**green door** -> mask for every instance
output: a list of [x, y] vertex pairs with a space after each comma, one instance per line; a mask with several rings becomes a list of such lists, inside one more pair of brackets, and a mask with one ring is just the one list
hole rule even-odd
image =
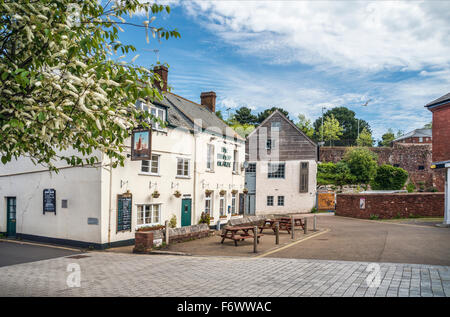
[[182, 203], [181, 208], [182, 208], [181, 213], [181, 226], [190, 226], [191, 224], [191, 199], [182, 199]]
[[10, 237], [15, 237], [16, 235], [16, 198], [14, 197], [7, 197], [7, 236]]

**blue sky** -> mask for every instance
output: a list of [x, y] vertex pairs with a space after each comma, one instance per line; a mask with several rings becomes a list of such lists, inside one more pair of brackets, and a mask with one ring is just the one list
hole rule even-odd
[[[197, 102], [202, 91], [215, 91], [217, 95], [217, 108], [226, 114], [226, 109], [247, 106], [258, 112], [272, 106], [282, 107], [290, 112], [291, 119], [302, 113], [313, 121], [320, 115], [322, 107], [345, 106], [355, 111], [358, 117], [368, 121], [377, 140], [389, 128], [407, 132], [431, 121], [431, 113], [422, 106], [450, 91], [450, 1], [379, 1], [375, 2], [343, 1], [326, 2], [310, 1], [184, 1], [171, 0], [162, 2], [171, 4], [171, 13], [159, 15], [152, 25], [177, 28], [182, 38], [159, 42], [153, 39], [147, 45], [144, 29], [127, 26], [121, 36], [121, 42], [135, 44], [140, 55], [135, 63], [146, 66], [156, 64], [156, 54], [151, 50], [159, 49], [159, 61], [169, 63], [169, 84], [175, 93]], [[141, 24], [147, 17], [139, 14], [128, 21]], [[360, 106], [370, 99], [367, 107]]]

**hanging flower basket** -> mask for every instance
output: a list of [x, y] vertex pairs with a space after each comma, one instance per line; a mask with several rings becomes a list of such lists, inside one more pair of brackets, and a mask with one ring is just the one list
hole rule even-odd
[[246, 188], [244, 188], [243, 191], [244, 194], [247, 194], [248, 193], [248, 189]]
[[207, 190], [209, 189], [205, 190], [205, 194], [207, 197], [211, 196], [211, 195], [213, 192], [213, 190]]
[[154, 198], [158, 198], [160, 195], [160, 193], [156, 190], [150, 195]]
[[219, 194], [221, 195], [219, 196], [224, 196], [226, 194], [226, 190], [220, 190]]
[[234, 189], [230, 192], [233, 194], [237, 194], [238, 192], [238, 190]]
[[177, 198], [181, 197], [181, 195], [182, 195], [180, 191], [176, 190], [174, 193], [174, 196]]

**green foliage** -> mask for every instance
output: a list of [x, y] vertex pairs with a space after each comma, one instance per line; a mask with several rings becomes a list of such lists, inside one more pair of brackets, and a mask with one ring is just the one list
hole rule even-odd
[[210, 215], [208, 213], [202, 212], [201, 215], [199, 222], [199, 224], [205, 223], [209, 225], [210, 225]]
[[[323, 129], [320, 130], [319, 137], [322, 141], [322, 139], [326, 142], [328, 141], [331, 147], [332, 142], [338, 140], [339, 140], [342, 135], [343, 128], [340, 125], [339, 121], [335, 118], [333, 114], [330, 115], [330, 116], [326, 118], [323, 125]], [[322, 137], [322, 133], [323, 131], [323, 135]]]
[[297, 127], [303, 132], [310, 138], [312, 139], [314, 135], [314, 129], [311, 123], [311, 120], [307, 119], [305, 115], [301, 114], [298, 115], [299, 122], [296, 123]]
[[350, 169], [346, 163], [342, 161], [335, 164], [331, 162], [323, 163], [318, 164], [317, 171], [317, 183], [320, 185], [327, 185], [331, 184], [340, 186], [348, 184], [356, 184], [356, 177], [352, 175]]
[[379, 215], [375, 214], [371, 214], [370, 217], [371, 220], [379, 220]]
[[408, 177], [408, 172], [403, 169], [399, 167], [395, 167], [390, 165], [384, 164], [385, 165], [378, 166], [375, 177], [371, 183], [372, 188], [376, 190], [398, 190], [403, 188]]
[[257, 115], [257, 124], [260, 124], [276, 110], [280, 111], [282, 113], [289, 119], [289, 115], [288, 111], [278, 107], [273, 107], [269, 109], [267, 109]]
[[237, 109], [233, 117], [234, 120], [238, 123], [242, 125], [255, 125], [257, 122], [257, 118], [256, 116], [252, 114], [252, 110], [250, 108], [246, 107], [242, 107], [238, 109]]
[[373, 146], [374, 141], [371, 134], [367, 129], [368, 128], [364, 128], [360, 133], [358, 138], [357, 139], [357, 144], [358, 146], [371, 147]]
[[376, 174], [377, 166], [377, 155], [368, 149], [361, 147], [355, 147], [347, 150], [345, 154], [343, 159], [349, 168], [351, 173], [355, 178], [355, 182], [361, 184], [361, 183], [366, 184], [370, 182]]
[[222, 120], [224, 120], [221, 110], [217, 110], [215, 113], [217, 117], [221, 119]]
[[[109, 1], [42, 0], [38, 1], [0, 1], [0, 71], [2, 83], [0, 90], [0, 155], [3, 164], [21, 156], [28, 156], [36, 164], [41, 164], [57, 171], [54, 160], [64, 160], [70, 165], [93, 165], [101, 159], [103, 154], [110, 158], [113, 166], [122, 165], [126, 157], [126, 142], [132, 129], [140, 125], [149, 128], [149, 123], [158, 120], [150, 114], [135, 107], [138, 100], [158, 100], [163, 99], [157, 88], [160, 78], [148, 69], [133, 65], [136, 56], [128, 63], [119, 59], [117, 53], [124, 56], [137, 50], [134, 46], [121, 43], [118, 38], [123, 25], [137, 25], [127, 22], [124, 18], [136, 11], [147, 13], [147, 20], [140, 26], [145, 34], [151, 33], [158, 40], [181, 37], [176, 30], [168, 30], [154, 25], [155, 16], [170, 11], [170, 7], [156, 4], [143, 4], [139, 0]], [[75, 154], [66, 154], [70, 148], [75, 149]]]
[[406, 187], [406, 190], [409, 192], [407, 193], [411, 193], [414, 192], [415, 188], [416, 188], [414, 184], [412, 183], [408, 183]]
[[428, 129], [432, 129], [432, 122], [428, 122], [430, 123], [425, 124], [423, 128]]
[[255, 129], [255, 126], [250, 124], [241, 124], [234, 120], [230, 122], [229, 125], [232, 129], [242, 137], [245, 138]]
[[169, 222], [169, 227], [172, 228], [176, 228], [177, 222], [177, 220], [176, 215], [172, 215], [172, 216]]
[[313, 207], [310, 212], [313, 213], [317, 213], [318, 211], [319, 210], [315, 207]]
[[395, 139], [395, 136], [393, 130], [389, 128], [387, 132], [382, 135], [382, 140], [378, 142], [378, 146], [382, 147], [386, 147], [390, 146], [391, 142]]
[[[345, 107], [336, 107], [331, 109], [324, 113], [324, 123], [326, 118], [332, 115], [337, 119], [343, 129], [341, 138], [333, 143], [336, 145], [341, 146], [356, 145], [356, 143], [358, 132], [358, 120], [355, 116], [355, 112]], [[315, 132], [315, 137], [316, 141], [321, 141], [320, 137], [322, 122], [322, 117], [319, 117], [313, 124]], [[365, 128], [371, 133], [370, 125], [364, 120], [359, 120], [360, 131]]]

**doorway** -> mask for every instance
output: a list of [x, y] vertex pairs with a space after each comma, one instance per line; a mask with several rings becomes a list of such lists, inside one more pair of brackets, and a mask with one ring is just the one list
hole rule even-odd
[[16, 235], [16, 197], [7, 197], [7, 237], [15, 237]]
[[191, 225], [191, 199], [182, 199], [181, 210], [181, 225], [182, 227]]

